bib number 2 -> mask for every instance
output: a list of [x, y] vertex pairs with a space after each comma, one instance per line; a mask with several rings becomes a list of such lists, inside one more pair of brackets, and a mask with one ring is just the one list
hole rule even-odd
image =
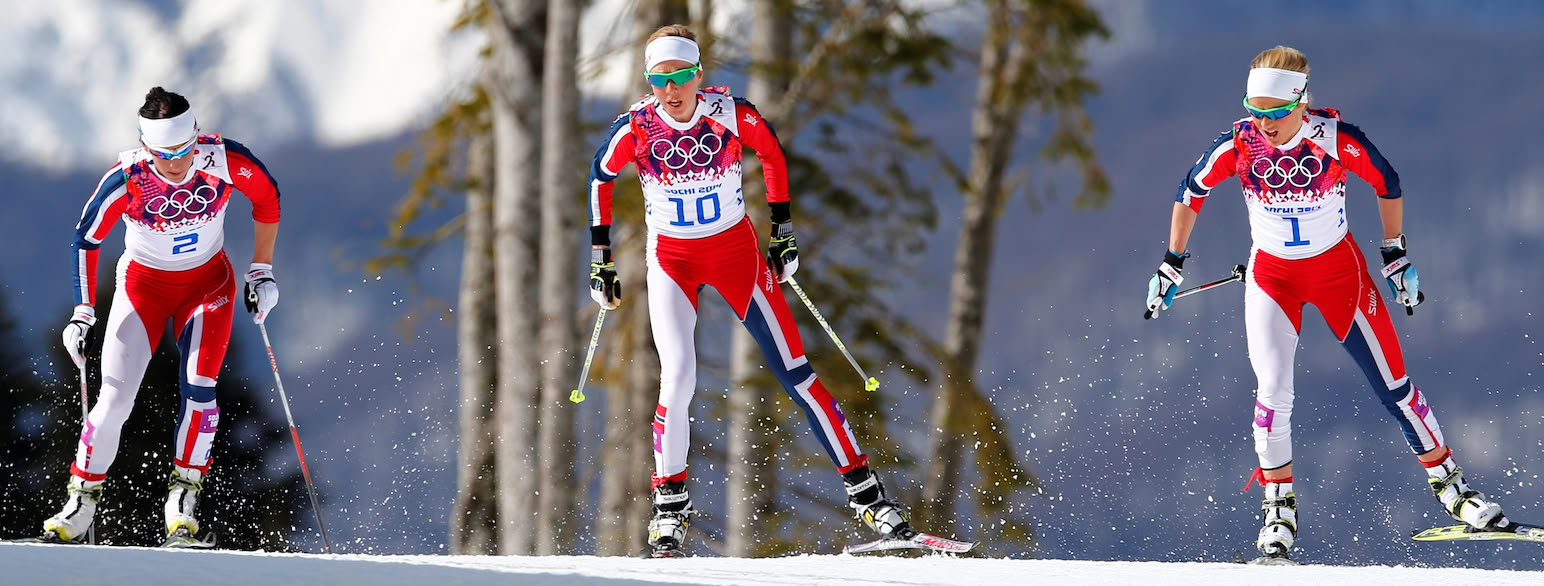
[[718, 220], [721, 216], [721, 205], [716, 192], [695, 199], [695, 219], [688, 219], [686, 201], [681, 198], [672, 197], [667, 199], [675, 204], [675, 210], [677, 214], [677, 218], [669, 223], [673, 226], [691, 226], [701, 224], [709, 224]]
[[195, 232], [174, 238], [173, 241], [177, 243], [172, 250], [172, 254], [176, 255], [194, 252], [196, 244], [198, 243], [198, 233]]

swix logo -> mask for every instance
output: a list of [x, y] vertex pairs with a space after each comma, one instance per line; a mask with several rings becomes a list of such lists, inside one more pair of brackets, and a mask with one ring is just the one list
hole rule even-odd
[[771, 293], [774, 289], [774, 277], [772, 272], [769, 268], [765, 273], [765, 282], [763, 287], [766, 292]]
[[248, 179], [252, 178], [253, 174], [250, 169], [245, 167], [240, 167], [238, 173], [238, 175]]
[[753, 114], [747, 113], [744, 118], [745, 122], [753, 126], [757, 125], [758, 121]]
[[1376, 316], [1378, 293], [1375, 288], [1370, 288], [1368, 292], [1367, 309], [1367, 313], [1368, 317], [1372, 317]]
[[228, 304], [230, 301], [228, 296], [223, 295], [207, 304], [206, 311], [213, 312]]
[[1344, 151], [1353, 157], [1358, 157], [1361, 155], [1361, 151], [1356, 146], [1351, 144], [1347, 144], [1344, 148]]

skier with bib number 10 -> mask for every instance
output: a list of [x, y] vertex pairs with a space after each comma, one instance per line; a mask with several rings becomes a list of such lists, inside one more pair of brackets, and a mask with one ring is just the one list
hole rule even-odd
[[1238, 175], [1244, 193], [1253, 243], [1245, 278], [1245, 320], [1248, 355], [1259, 384], [1252, 428], [1259, 466], [1249, 480], [1264, 486], [1264, 522], [1256, 546], [1265, 560], [1288, 558], [1299, 531], [1292, 470], [1291, 419], [1294, 398], [1293, 365], [1305, 303], [1314, 305], [1368, 379], [1374, 391], [1400, 427], [1427, 474], [1429, 485], [1448, 515], [1478, 531], [1504, 531], [1513, 526], [1496, 503], [1468, 486], [1423, 392], [1410, 380], [1389, 311], [1346, 224], [1345, 181], [1348, 170], [1370, 183], [1376, 193], [1383, 229], [1381, 273], [1396, 301], [1409, 313], [1424, 300], [1416, 270], [1406, 256], [1406, 238], [1402, 231], [1402, 192], [1397, 174], [1359, 128], [1341, 120], [1337, 110], [1310, 108], [1307, 58], [1295, 49], [1279, 46], [1258, 54], [1250, 66], [1243, 103], [1249, 116], [1236, 122], [1207, 149], [1181, 182], [1173, 208], [1168, 251], [1148, 286], [1147, 307], [1156, 315], [1170, 306], [1181, 283], [1188, 239], [1207, 195], [1229, 176]]
[[[916, 537], [902, 509], [889, 499], [836, 402], [813, 372], [779, 284], [799, 269], [783, 151], [771, 126], [749, 101], [729, 95], [727, 88], [703, 87], [702, 55], [692, 32], [682, 24], [660, 27], [647, 41], [644, 68], [653, 92], [616, 119], [595, 156], [590, 178], [592, 262], [590, 276], [592, 298], [605, 309], [615, 309], [622, 301], [621, 283], [612, 257], [610, 233], [613, 182], [628, 164], [635, 164], [644, 191], [647, 228], [646, 277], [653, 336], [662, 367], [660, 396], [652, 426], [655, 469], [651, 482], [654, 517], [649, 524], [647, 555], [660, 558], [681, 555], [693, 505], [687, 490], [688, 410], [697, 383], [694, 338], [699, 290], [711, 285], [728, 303], [757, 342], [784, 391], [804, 410], [816, 436], [841, 475], [855, 516], [885, 539], [911, 544]], [[772, 223], [768, 254], [762, 257], [741, 190], [742, 149], [753, 148], [761, 161]]]

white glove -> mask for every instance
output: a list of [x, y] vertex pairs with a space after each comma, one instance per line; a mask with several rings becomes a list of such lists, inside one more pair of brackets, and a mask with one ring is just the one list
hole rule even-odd
[[261, 263], [252, 263], [245, 277], [246, 282], [243, 295], [247, 311], [253, 314], [253, 323], [262, 324], [270, 312], [276, 305], [279, 298], [279, 291], [274, 276], [271, 264]]
[[88, 332], [97, 320], [92, 305], [76, 305], [74, 314], [62, 333], [62, 341], [72, 360], [78, 368], [85, 368], [84, 348]]

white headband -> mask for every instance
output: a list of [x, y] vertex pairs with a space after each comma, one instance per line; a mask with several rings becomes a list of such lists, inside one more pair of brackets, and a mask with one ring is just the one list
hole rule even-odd
[[151, 119], [139, 116], [139, 126], [141, 137], [145, 144], [152, 147], [174, 147], [182, 145], [196, 137], [197, 127], [195, 118], [191, 109], [176, 116], [163, 119]]
[[651, 71], [658, 64], [666, 61], [677, 60], [683, 61], [694, 65], [700, 63], [700, 51], [696, 42], [681, 36], [663, 36], [647, 44], [645, 51], [645, 71]]
[[1306, 85], [1308, 78], [1307, 74], [1295, 71], [1272, 68], [1252, 68], [1249, 73], [1246, 88], [1246, 98], [1268, 97], [1286, 100], [1290, 102], [1298, 100], [1306, 89]]

